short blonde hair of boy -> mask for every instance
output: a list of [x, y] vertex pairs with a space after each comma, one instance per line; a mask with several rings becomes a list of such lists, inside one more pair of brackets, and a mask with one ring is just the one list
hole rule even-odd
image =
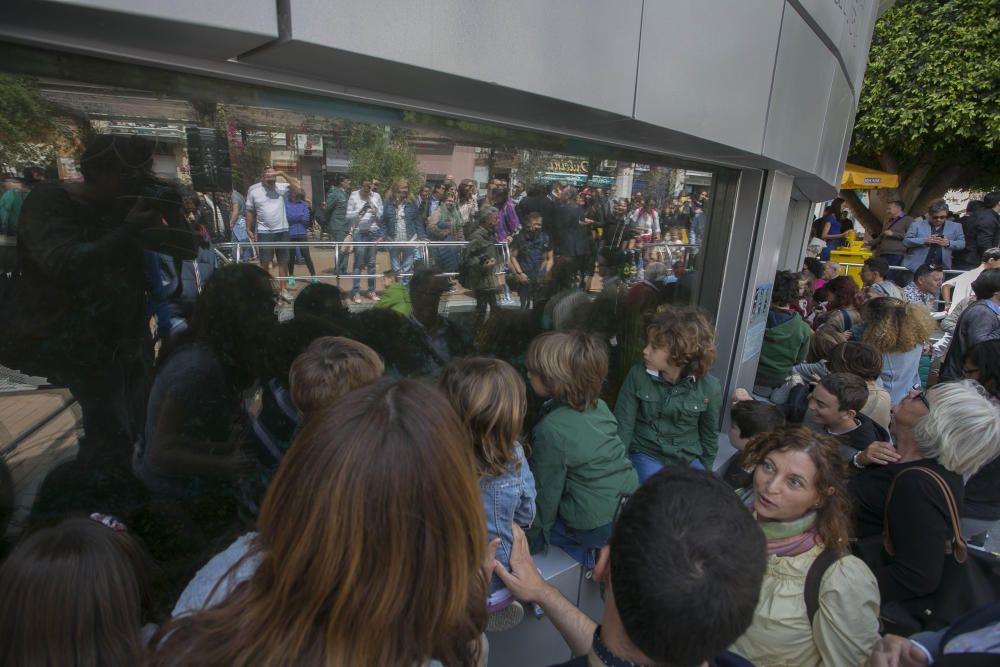
[[575, 330], [546, 332], [533, 339], [528, 349], [526, 363], [528, 371], [539, 378], [552, 398], [578, 411], [584, 411], [596, 405], [608, 371], [608, 352], [603, 342], [597, 338]]
[[380, 356], [368, 346], [348, 338], [336, 336], [328, 336], [315, 339], [292, 363], [289, 374], [289, 390], [292, 401], [304, 416], [330, 406], [349, 392], [371, 383], [384, 373], [384, 363]]
[[471, 435], [479, 473], [488, 476], [498, 476], [521, 468], [516, 449], [526, 413], [526, 391], [524, 382], [512, 366], [505, 361], [483, 357], [467, 357], [452, 362], [444, 369], [438, 381], [438, 385]]
[[647, 341], [654, 347], [668, 348], [670, 357], [670, 363], [680, 368], [682, 378], [689, 375], [699, 378], [707, 374], [716, 361], [716, 330], [702, 311], [688, 307], [668, 307], [657, 312], [649, 318], [646, 328]]

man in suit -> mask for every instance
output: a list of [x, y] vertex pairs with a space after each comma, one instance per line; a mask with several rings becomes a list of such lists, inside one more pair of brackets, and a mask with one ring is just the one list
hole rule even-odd
[[961, 225], [948, 219], [948, 209], [946, 203], [940, 202], [930, 206], [928, 213], [928, 220], [918, 220], [911, 224], [902, 242], [907, 250], [903, 264], [909, 271], [914, 271], [922, 265], [929, 264], [943, 266], [946, 270], [952, 267], [952, 252], [965, 249], [966, 241]]

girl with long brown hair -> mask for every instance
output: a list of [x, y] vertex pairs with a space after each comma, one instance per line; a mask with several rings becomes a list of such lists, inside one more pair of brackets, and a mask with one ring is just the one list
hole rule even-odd
[[24, 538], [0, 567], [0, 665], [57, 665], [71, 667], [125, 666], [139, 664], [142, 653], [142, 608], [147, 599], [145, 554], [118, 520], [106, 515], [97, 514], [68, 519], [55, 526], [40, 530]]
[[[480, 658], [479, 636], [485, 626], [485, 527], [470, 436], [437, 388], [415, 381], [386, 379], [350, 393], [329, 409], [312, 417], [287, 453], [267, 493], [258, 520], [258, 533], [245, 540], [246, 548], [218, 582], [201, 582], [205, 604], [219, 603], [179, 617], [165, 625], [153, 641], [152, 665], [316, 665], [415, 666], [436, 658], [443, 666], [475, 665]], [[227, 595], [219, 595], [219, 587], [230, 588]]]
[[[526, 411], [526, 391], [524, 382], [511, 365], [502, 360], [483, 357], [468, 357], [448, 364], [440, 378], [438, 384], [470, 433], [479, 475], [479, 484], [490, 539], [500, 538], [496, 554], [497, 560], [508, 568], [513, 546], [512, 525], [516, 523], [527, 530], [535, 518], [535, 481], [519, 440]], [[524, 616], [523, 608], [495, 574], [490, 581], [488, 605], [489, 616], [488, 631], [506, 630], [518, 624]]]
[[[861, 560], [846, 554], [852, 517], [846, 487], [847, 470], [834, 439], [799, 426], [756, 436], [747, 444], [743, 464], [753, 467], [752, 483], [745, 496], [767, 538], [769, 560], [753, 624], [731, 649], [761, 667], [788, 665], [811, 667], [857, 664], [868, 654], [878, 637], [879, 590], [874, 577]], [[819, 579], [818, 593], [811, 604], [806, 583], [812, 571]], [[822, 569], [816, 573], [817, 560]]]

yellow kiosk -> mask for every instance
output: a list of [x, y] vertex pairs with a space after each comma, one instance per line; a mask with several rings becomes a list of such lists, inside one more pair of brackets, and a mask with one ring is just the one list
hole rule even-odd
[[[841, 190], [866, 190], [898, 187], [899, 183], [898, 175], [876, 170], [847, 162], [842, 178]], [[851, 276], [860, 285], [860, 264], [873, 255], [863, 241], [856, 240], [853, 230], [847, 235], [845, 245], [830, 253], [830, 260], [843, 264], [857, 264], [847, 268], [847, 275]]]

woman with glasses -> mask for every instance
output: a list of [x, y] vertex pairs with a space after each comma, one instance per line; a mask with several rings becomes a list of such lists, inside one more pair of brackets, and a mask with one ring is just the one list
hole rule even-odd
[[[973, 474], [1000, 454], [1000, 416], [979, 385], [968, 380], [960, 382], [941, 384], [926, 392], [914, 388], [893, 411], [893, 434], [900, 459], [895, 463], [873, 462], [850, 480], [848, 487], [854, 501], [855, 532], [859, 541], [861, 554], [876, 575], [881, 593], [884, 616], [905, 624], [931, 622], [924, 610], [933, 608], [934, 597], [943, 581], [946, 567], [953, 557], [945, 551], [955, 532], [947, 497], [935, 476], [943, 482], [960, 508], [964, 497], [963, 476]], [[884, 532], [892, 548], [891, 555], [883, 546]], [[912, 631], [924, 629], [910, 625]]]

